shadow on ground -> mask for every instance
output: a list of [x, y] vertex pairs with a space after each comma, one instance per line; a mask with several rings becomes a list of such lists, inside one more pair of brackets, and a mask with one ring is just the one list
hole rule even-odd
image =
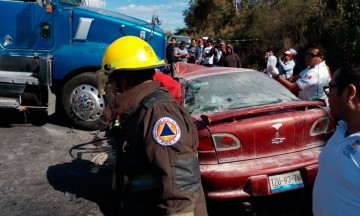
[[24, 125], [29, 124], [37, 126], [41, 126], [47, 123], [55, 124], [56, 125], [66, 127], [72, 127], [71, 123], [67, 118], [63, 112], [59, 112], [54, 114], [50, 116], [48, 116], [46, 112], [38, 111], [34, 111], [30, 112], [25, 110], [26, 111], [19, 111], [15, 109], [8, 109], [0, 108], [0, 112], [2, 113], [2, 117], [0, 123], [0, 127], [6, 127], [8, 128], [13, 127], [14, 124], [22, 124]]
[[55, 165], [48, 168], [47, 173], [48, 182], [52, 185], [54, 189], [63, 192], [65, 196], [71, 201], [75, 200], [75, 198], [80, 198], [80, 197], [93, 202], [99, 206], [101, 212], [105, 215], [112, 215], [112, 199], [113, 195], [111, 187], [112, 177], [112, 171], [104, 169], [97, 169], [92, 162], [80, 159], [76, 159], [71, 162], [60, 164]]
[[[69, 201], [73, 201], [77, 198], [82, 198], [97, 204], [102, 214], [106, 216], [114, 215], [114, 211], [113, 207], [115, 194], [112, 188], [112, 183], [114, 163], [113, 158], [108, 157], [103, 161], [103, 165], [97, 165], [93, 162], [94, 156], [103, 155], [104, 153], [111, 154], [116, 145], [114, 141], [105, 137], [99, 137], [95, 135], [92, 141], [75, 145], [69, 149], [69, 153], [72, 158], [75, 158], [70, 162], [50, 166], [47, 171], [47, 178], [49, 183], [55, 190], [63, 192], [65, 196]], [[105, 166], [107, 160], [110, 163]]]

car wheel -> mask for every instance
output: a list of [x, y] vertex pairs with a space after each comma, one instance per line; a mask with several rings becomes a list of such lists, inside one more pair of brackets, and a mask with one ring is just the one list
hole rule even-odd
[[105, 107], [106, 101], [106, 97], [98, 95], [98, 91], [96, 87], [96, 73], [87, 72], [74, 77], [69, 80], [62, 88], [62, 104], [67, 116], [72, 122], [76, 128], [87, 130], [94, 130], [103, 129], [106, 125], [100, 120], [103, 116], [103, 111]]

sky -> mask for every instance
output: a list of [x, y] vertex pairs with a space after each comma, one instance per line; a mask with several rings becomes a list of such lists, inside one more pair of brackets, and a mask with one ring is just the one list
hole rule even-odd
[[189, 0], [86, 0], [89, 6], [98, 7], [132, 16], [150, 22], [153, 14], [155, 13], [162, 22], [161, 28], [167, 31], [170, 31], [174, 33], [177, 28], [181, 28], [185, 27], [184, 18], [182, 14], [183, 10], [188, 9], [189, 7]]

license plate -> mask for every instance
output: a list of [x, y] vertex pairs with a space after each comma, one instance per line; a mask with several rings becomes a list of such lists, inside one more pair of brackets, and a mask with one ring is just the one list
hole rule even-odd
[[305, 187], [299, 171], [294, 171], [292, 172], [277, 175], [273, 175], [268, 177], [269, 182], [271, 191], [273, 193], [280, 192], [297, 188]]

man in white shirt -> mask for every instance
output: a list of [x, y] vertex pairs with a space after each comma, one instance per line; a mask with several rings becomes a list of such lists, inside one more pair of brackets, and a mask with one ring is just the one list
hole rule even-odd
[[270, 72], [271, 74], [276, 80], [287, 88], [301, 99], [306, 100], [319, 100], [323, 101], [327, 104], [327, 97], [323, 90], [323, 86], [327, 86], [331, 78], [331, 75], [325, 62], [325, 58], [326, 52], [324, 48], [319, 44], [313, 44], [308, 50], [305, 58], [305, 62], [308, 67], [304, 70], [298, 75], [294, 76], [288, 80], [273, 72]]
[[272, 48], [268, 48], [265, 55], [265, 59], [267, 59], [267, 69], [270, 66], [275, 67], [277, 63], [277, 59], [274, 54], [274, 52]]
[[283, 56], [282, 58], [283, 59], [279, 58], [279, 73], [283, 78], [288, 79], [292, 77], [293, 76], [293, 72], [295, 65], [295, 63], [293, 59], [293, 55], [291, 51], [289, 50], [284, 52], [283, 51]]
[[206, 42], [206, 45], [203, 52], [203, 65], [206, 66], [213, 66], [214, 53], [213, 40], [212, 38], [208, 38]]
[[313, 210], [314, 216], [360, 216], [360, 65], [356, 63], [346, 65], [335, 71], [334, 76], [328, 85], [324, 87], [324, 91], [327, 95], [329, 99], [330, 114], [339, 120], [336, 130], [323, 149], [319, 156], [319, 170], [314, 184], [313, 193]]
[[263, 71], [270, 76], [271, 76], [271, 72], [273, 68], [275, 68], [277, 63], [277, 59], [274, 54], [274, 52], [272, 48], [268, 48], [266, 51], [265, 55], [265, 59], [267, 64], [266, 65], [266, 69]]

